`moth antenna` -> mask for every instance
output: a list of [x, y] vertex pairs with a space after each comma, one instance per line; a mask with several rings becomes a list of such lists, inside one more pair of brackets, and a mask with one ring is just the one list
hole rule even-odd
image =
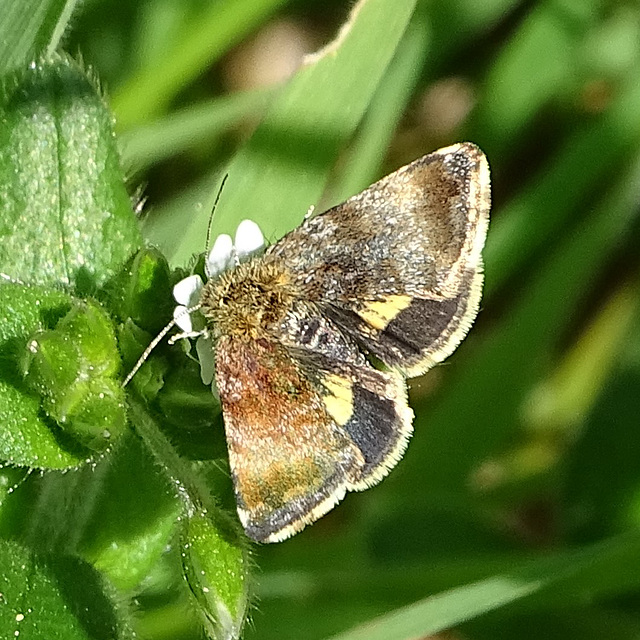
[[224, 175], [221, 183], [214, 203], [212, 209], [207, 229], [205, 250], [207, 253], [210, 249], [210, 241], [212, 225], [214, 217], [215, 212], [223, 189], [226, 182], [228, 178], [229, 174], [228, 173]]
[[206, 328], [202, 330], [185, 332], [176, 334], [169, 339], [168, 343], [171, 345], [175, 344], [179, 340], [191, 338], [196, 338], [202, 336], [208, 337], [209, 333]]
[[202, 304], [199, 304], [184, 310], [169, 322], [151, 342], [144, 351], [122, 384], [123, 389], [128, 384], [144, 363], [155, 348], [164, 338], [167, 334], [177, 323], [177, 319], [185, 314], [189, 314], [200, 309]]

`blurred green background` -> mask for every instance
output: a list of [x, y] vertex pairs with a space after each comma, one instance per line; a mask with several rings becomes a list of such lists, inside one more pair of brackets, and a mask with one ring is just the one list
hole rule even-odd
[[[253, 548], [254, 601], [245, 637], [257, 640], [322, 639], [423, 599], [425, 612], [414, 609], [415, 620], [431, 620], [441, 639], [640, 638], [640, 317], [638, 301], [640, 170], [640, 4], [631, 0], [419, 0], [405, 32], [397, 26], [393, 2], [367, 17], [383, 32], [370, 42], [364, 37], [315, 78], [300, 69], [304, 56], [329, 43], [349, 16], [351, 3], [272, 0], [87, 0], [76, 7], [62, 46], [92, 69], [114, 111], [119, 142], [132, 191], [143, 197], [142, 226], [147, 241], [160, 247], [175, 268], [203, 249], [210, 208], [223, 172], [230, 173], [213, 232], [230, 231], [243, 216], [257, 220], [272, 240], [299, 223], [309, 205], [329, 206], [358, 191], [377, 178], [430, 151], [465, 139], [484, 149], [491, 163], [494, 205], [486, 250], [486, 286], [481, 312], [468, 338], [445, 364], [410, 383], [410, 399], [416, 412], [415, 435], [404, 458], [384, 482], [363, 494], [351, 494], [329, 515], [286, 543]], [[158, 640], [200, 638], [195, 620], [183, 614], [172, 580], [159, 567], [134, 590], [140, 637]], [[423, 638], [406, 623], [401, 631], [366, 631], [345, 638]], [[401, 34], [396, 45], [385, 42], [387, 26]], [[297, 93], [280, 84], [297, 72]], [[379, 55], [378, 76], [363, 70]]]

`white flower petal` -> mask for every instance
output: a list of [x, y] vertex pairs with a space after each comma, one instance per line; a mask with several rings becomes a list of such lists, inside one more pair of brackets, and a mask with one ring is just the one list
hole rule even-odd
[[194, 306], [199, 302], [200, 292], [203, 286], [202, 278], [198, 275], [192, 275], [180, 281], [174, 286], [173, 293], [175, 300], [181, 305], [188, 307]]
[[205, 264], [205, 270], [208, 277], [210, 278], [225, 270], [232, 263], [233, 251], [233, 243], [231, 237], [226, 234], [220, 234], [216, 239], [212, 248], [207, 257]]
[[182, 331], [188, 333], [193, 331], [193, 325], [190, 313], [188, 313], [188, 307], [181, 305], [179, 305], [174, 308], [173, 317], [176, 324]]
[[236, 232], [234, 245], [237, 256], [241, 258], [250, 254], [264, 246], [264, 237], [258, 225], [251, 220], [243, 220], [238, 226]]
[[213, 381], [215, 370], [215, 362], [213, 348], [213, 344], [211, 338], [200, 336], [196, 342], [196, 349], [201, 369], [201, 377], [204, 384], [207, 385], [211, 384]]

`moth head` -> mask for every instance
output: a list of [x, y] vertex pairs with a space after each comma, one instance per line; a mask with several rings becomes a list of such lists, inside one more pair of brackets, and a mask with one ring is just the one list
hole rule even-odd
[[[205, 317], [202, 313], [201, 299], [205, 283], [199, 274], [193, 274], [180, 281], [174, 286], [173, 295], [177, 303], [173, 313], [173, 318], [147, 347], [124, 381], [123, 386], [127, 385], [154, 349], [175, 325], [182, 331], [170, 339], [170, 343], [187, 338], [197, 338], [196, 347], [201, 366], [201, 374], [204, 384], [212, 383], [214, 373], [213, 354], [213, 345]], [[204, 267], [207, 283], [218, 280], [230, 270], [234, 269], [264, 249], [265, 243], [264, 237], [258, 225], [250, 220], [243, 220], [237, 227], [234, 241], [227, 233], [219, 235], [206, 255]]]
[[224, 273], [219, 278], [209, 280], [202, 290], [200, 301], [202, 312], [212, 332], [218, 335], [230, 335], [251, 340], [259, 339], [283, 321], [295, 298], [289, 274], [284, 266], [278, 261], [272, 262], [257, 258]]

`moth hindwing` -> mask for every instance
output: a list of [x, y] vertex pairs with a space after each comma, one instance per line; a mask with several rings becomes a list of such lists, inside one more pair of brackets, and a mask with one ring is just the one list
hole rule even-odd
[[[461, 143], [426, 155], [372, 185], [368, 189], [324, 213], [308, 219], [265, 252], [206, 282], [200, 300], [209, 330], [216, 340], [216, 382], [220, 393], [239, 514], [248, 536], [267, 543], [287, 538], [331, 509], [350, 490], [361, 490], [378, 482], [399, 461], [411, 433], [412, 413], [407, 404], [405, 378], [419, 375], [452, 353], [468, 331], [478, 311], [483, 274], [481, 253], [486, 235], [490, 202], [489, 168], [484, 154], [473, 144]], [[386, 365], [384, 371], [371, 365], [371, 358]]]

